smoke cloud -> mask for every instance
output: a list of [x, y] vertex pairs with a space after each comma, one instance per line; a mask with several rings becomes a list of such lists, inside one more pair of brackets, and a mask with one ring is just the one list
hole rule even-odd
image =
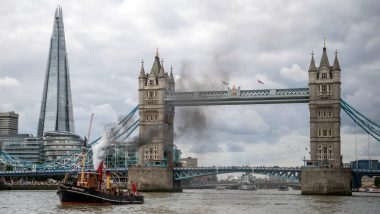
[[112, 127], [107, 127], [101, 139], [99, 140], [100, 142], [93, 146], [92, 145], [93, 157], [93, 163], [94, 169], [97, 169], [99, 165], [104, 159], [106, 155], [105, 153], [106, 151], [107, 146], [110, 146], [112, 142]]
[[[200, 153], [204, 153], [214, 151], [219, 151], [221, 150], [218, 144], [210, 141], [210, 138], [208, 130], [210, 121], [208, 117], [212, 112], [204, 107], [177, 107], [175, 123], [175, 130], [174, 137], [175, 143], [185, 143], [191, 145], [189, 152]], [[179, 77], [176, 81], [176, 91], [204, 91], [227, 90], [227, 85], [230, 85], [230, 74], [228, 66], [224, 66], [223, 60], [221, 60], [221, 55], [215, 55], [213, 62], [207, 68], [203, 68], [206, 72], [201, 73], [194, 71], [192, 62], [187, 60], [182, 61], [179, 73]], [[188, 75], [196, 73], [198, 75]]]
[[95, 170], [98, 167], [102, 160], [104, 160], [106, 156], [106, 148], [111, 146], [114, 143], [124, 143], [125, 139], [126, 139], [128, 134], [131, 130], [129, 129], [133, 123], [137, 120], [135, 115], [134, 115], [128, 119], [124, 116], [119, 116], [118, 119], [118, 123], [116, 124], [111, 124], [107, 125], [104, 133], [102, 137], [97, 144], [92, 147], [93, 153], [93, 163]]

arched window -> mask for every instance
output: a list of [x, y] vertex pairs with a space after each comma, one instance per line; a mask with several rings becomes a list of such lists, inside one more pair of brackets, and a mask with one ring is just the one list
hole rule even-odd
[[327, 129], [323, 129], [323, 136], [326, 137], [327, 135]]

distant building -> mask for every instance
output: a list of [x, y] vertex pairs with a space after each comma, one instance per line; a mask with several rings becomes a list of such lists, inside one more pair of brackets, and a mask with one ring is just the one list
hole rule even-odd
[[1, 112], [0, 115], [0, 135], [8, 135], [17, 134], [18, 132], [18, 119], [19, 115], [16, 113], [12, 111], [13, 112]]
[[40, 162], [42, 159], [40, 154], [41, 150], [41, 140], [38, 138], [36, 138], [29, 134], [16, 134], [12, 135], [4, 135], [0, 136], [0, 150], [10, 155], [15, 156], [21, 159], [36, 163]]
[[197, 162], [197, 158], [188, 157], [186, 158], [182, 158], [181, 160], [183, 167], [196, 167], [198, 166]]
[[368, 160], [362, 159], [364, 160], [351, 161], [351, 168], [354, 169], [358, 168], [359, 169], [380, 169], [379, 166], [379, 161], [377, 160]]
[[66, 133], [62, 132], [47, 132], [44, 134], [43, 141], [43, 157], [44, 161], [51, 161], [59, 159], [65, 157], [70, 154], [77, 151], [81, 150], [83, 147], [83, 141], [80, 136], [67, 132]]
[[45, 80], [42, 97], [40, 113], [38, 124], [37, 137], [43, 137], [44, 133], [50, 131], [61, 132], [69, 132], [74, 133], [73, 107], [72, 102], [70, 80], [68, 62], [65, 40], [64, 26], [63, 21], [62, 8], [58, 6], [55, 12], [53, 28], [50, 44]]

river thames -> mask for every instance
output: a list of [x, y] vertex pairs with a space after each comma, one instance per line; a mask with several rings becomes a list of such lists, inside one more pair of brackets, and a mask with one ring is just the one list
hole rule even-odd
[[330, 196], [302, 196], [299, 191], [294, 190], [286, 191], [268, 190], [248, 191], [228, 190], [224, 191], [210, 190], [184, 190], [184, 193], [145, 193], [145, 203], [141, 205], [116, 205], [100, 206], [60, 205], [59, 199], [55, 191], [0, 191], [0, 213], [50, 213], [153, 213], [192, 213], [196, 214], [203, 213], [231, 213], [235, 214], [246, 213], [279, 213], [283, 214], [292, 213], [358, 213], [362, 214], [369, 213], [380, 213], [380, 194], [374, 193], [354, 193], [353, 196], [340, 197]]

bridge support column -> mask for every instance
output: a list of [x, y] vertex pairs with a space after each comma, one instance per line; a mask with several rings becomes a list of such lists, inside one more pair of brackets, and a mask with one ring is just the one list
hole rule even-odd
[[140, 191], [153, 191], [158, 192], [162, 191], [167, 192], [171, 192], [182, 191], [178, 187], [176, 188], [173, 175], [173, 169], [169, 167], [168, 168], [154, 167], [129, 167], [128, 172], [128, 188], [131, 189], [131, 183], [133, 182], [137, 184], [137, 189]]
[[330, 168], [308, 167], [303, 167], [301, 170], [301, 194], [306, 195], [333, 195], [352, 196], [351, 188], [352, 180], [351, 168]]

